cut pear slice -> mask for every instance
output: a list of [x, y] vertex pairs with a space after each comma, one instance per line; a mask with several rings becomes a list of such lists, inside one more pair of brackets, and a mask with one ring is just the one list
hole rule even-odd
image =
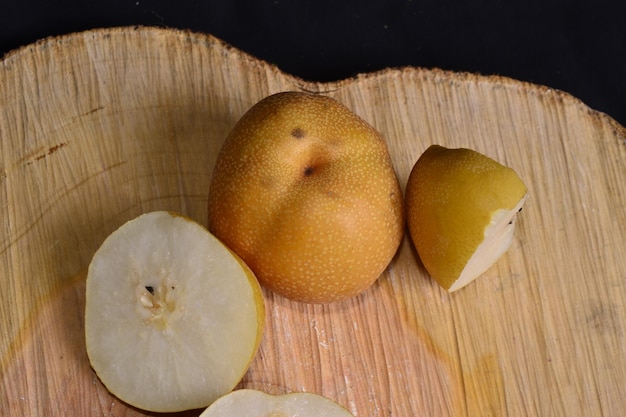
[[89, 267], [86, 285], [85, 329], [87, 353], [93, 369], [109, 391], [126, 403], [147, 411], [170, 412], [205, 407], [221, 396], [231, 391], [242, 378], [258, 349], [262, 336], [264, 321], [264, 304], [260, 287], [251, 270], [204, 227], [185, 217], [168, 212], [160, 211], [142, 215], [126, 223], [108, 237], [95, 254]]
[[411, 237], [422, 263], [433, 279], [450, 292], [456, 291], [473, 281], [493, 265], [510, 247], [513, 239], [517, 213], [521, 210], [527, 196], [527, 187], [513, 170], [482, 154], [470, 149], [450, 149], [434, 144], [422, 154], [411, 171], [407, 184], [406, 197], [407, 221]]
[[317, 394], [301, 392], [278, 395], [271, 395], [254, 389], [241, 389], [230, 393], [217, 400], [200, 415], [200, 417], [319, 417], [355, 417], [350, 412], [332, 400]]

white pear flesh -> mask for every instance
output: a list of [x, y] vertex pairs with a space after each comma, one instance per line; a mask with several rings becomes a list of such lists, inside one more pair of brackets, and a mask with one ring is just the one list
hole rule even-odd
[[513, 240], [516, 221], [518, 213], [522, 208], [527, 196], [526, 194], [512, 210], [506, 210], [502, 209], [495, 212], [489, 224], [485, 230], [485, 238], [468, 261], [460, 276], [449, 288], [447, 292], [453, 292], [458, 290], [469, 284], [495, 264], [502, 255], [507, 252], [511, 245]]
[[187, 218], [161, 210], [142, 215], [126, 223], [108, 237], [95, 254], [89, 267], [86, 286], [85, 331], [87, 353], [93, 369], [108, 390], [124, 402], [144, 410], [162, 412], [172, 412], [205, 407], [234, 388], [243, 376], [256, 352], [261, 338], [264, 314], [261, 290], [249, 269], [205, 228]]
[[317, 394], [301, 392], [278, 395], [273, 395], [252, 389], [240, 389], [232, 392], [217, 400], [202, 413], [199, 417], [354, 417], [354, 415], [337, 403], [323, 396]]

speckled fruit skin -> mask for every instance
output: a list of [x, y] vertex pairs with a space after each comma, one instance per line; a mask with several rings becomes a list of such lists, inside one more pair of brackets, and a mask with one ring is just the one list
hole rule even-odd
[[210, 230], [247, 263], [264, 286], [281, 295], [299, 301], [313, 303], [328, 303], [352, 297], [369, 287], [387, 267], [397, 250], [404, 232], [404, 208], [402, 192], [384, 140], [376, 130], [336, 100], [320, 95], [297, 92], [284, 92], [267, 97], [256, 104], [241, 118], [225, 141], [217, 159], [210, 186], [208, 202], [208, 225]]

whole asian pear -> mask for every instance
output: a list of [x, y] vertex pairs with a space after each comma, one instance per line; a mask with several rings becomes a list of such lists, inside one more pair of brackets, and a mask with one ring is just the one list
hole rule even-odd
[[323, 95], [298, 92], [282, 92], [267, 97], [256, 104], [238, 121], [222, 146], [213, 171], [208, 199], [208, 226], [212, 232], [245, 261], [265, 287], [292, 300], [310, 303], [329, 303], [353, 297], [369, 287], [385, 270], [393, 258], [402, 239], [405, 221], [402, 192], [385, 141], [379, 132], [338, 101]]

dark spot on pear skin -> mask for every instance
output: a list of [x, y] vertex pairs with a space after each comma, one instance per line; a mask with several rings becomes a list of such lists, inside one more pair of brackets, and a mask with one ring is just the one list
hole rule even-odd
[[292, 136], [298, 139], [304, 138], [305, 134], [304, 130], [298, 127], [294, 129], [293, 129], [291, 133]]
[[314, 172], [314, 168], [311, 166], [306, 166], [304, 170], [304, 176], [306, 177], [310, 177], [313, 173]]
[[151, 286], [145, 286], [145, 288], [150, 294], [154, 295], [154, 288]]

